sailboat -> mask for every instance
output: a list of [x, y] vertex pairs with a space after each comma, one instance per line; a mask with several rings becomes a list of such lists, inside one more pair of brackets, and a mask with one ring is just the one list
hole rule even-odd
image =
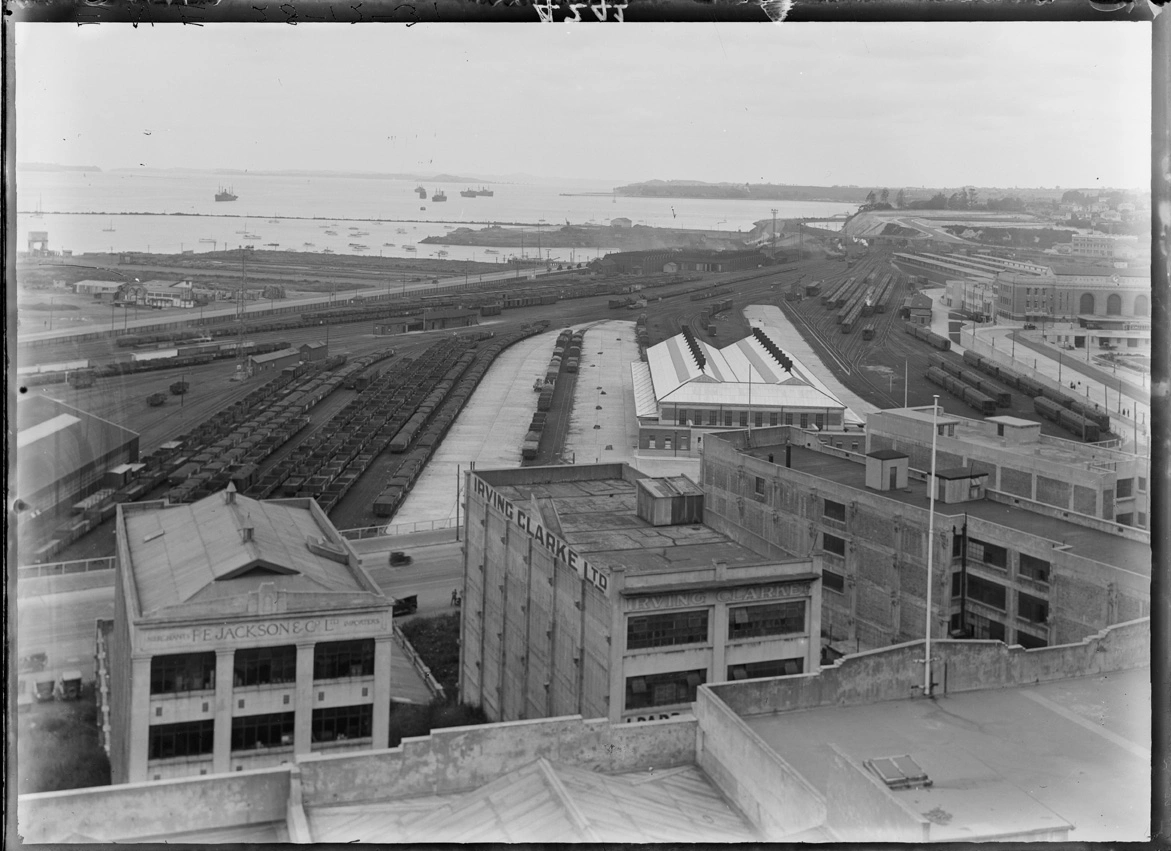
[[42, 200], [39, 195], [37, 206], [35, 210], [31, 215], [32, 218], [42, 218], [43, 214], [42, 209]]
[[103, 229], [103, 232], [115, 232], [115, 228], [114, 228], [112, 223], [112, 219], [111, 218], [109, 226], [107, 228]]

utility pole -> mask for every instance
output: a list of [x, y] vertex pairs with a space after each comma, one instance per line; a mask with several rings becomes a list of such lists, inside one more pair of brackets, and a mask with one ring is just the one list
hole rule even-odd
[[776, 258], [776, 244], [777, 240], [776, 221], [776, 216], [778, 211], [775, 207], [771, 209], [772, 217], [772, 252], [774, 263]]
[[936, 477], [936, 452], [938, 428], [937, 421], [939, 395], [933, 395], [932, 435], [930, 477], [928, 481], [929, 497], [929, 525], [927, 539], [927, 581], [924, 671], [924, 696], [932, 697], [932, 670], [931, 647], [932, 619], [934, 528]]

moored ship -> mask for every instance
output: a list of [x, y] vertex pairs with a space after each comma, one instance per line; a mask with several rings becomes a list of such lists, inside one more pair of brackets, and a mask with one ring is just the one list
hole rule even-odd
[[238, 196], [233, 193], [233, 188], [229, 187], [225, 188], [221, 187], [215, 196], [215, 202], [228, 202], [237, 200]]
[[448, 199], [443, 190], [438, 190], [431, 198], [432, 202], [444, 202]]

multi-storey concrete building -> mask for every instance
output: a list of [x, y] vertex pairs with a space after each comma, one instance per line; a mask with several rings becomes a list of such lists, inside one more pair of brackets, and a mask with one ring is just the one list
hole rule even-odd
[[[1149, 614], [1151, 557], [1148, 533], [1075, 511], [1078, 504], [1106, 506], [1106, 479], [1080, 493], [1077, 483], [1061, 481], [1061, 464], [1031, 471], [1030, 497], [1004, 490], [1006, 484], [1026, 477], [1026, 464], [1009, 452], [997, 466], [989, 463], [978, 446], [961, 456], [954, 448], [937, 463], [937, 494], [934, 536], [929, 542], [928, 457], [887, 448], [864, 455], [821, 443], [817, 435], [780, 428], [714, 434], [706, 438], [702, 472], [707, 524], [760, 551], [772, 546], [799, 553], [820, 552], [823, 582], [823, 629], [848, 647], [881, 646], [923, 635], [926, 616], [928, 546], [932, 549], [932, 632], [943, 637], [951, 632], [1034, 647], [1077, 641], [1107, 626]], [[1070, 501], [1064, 509], [1055, 493]]]
[[359, 565], [356, 556], [312, 499], [260, 501], [243, 497], [230, 488], [192, 504], [130, 503], [118, 506], [115, 617], [106, 642], [109, 658], [110, 756], [114, 784], [260, 768], [292, 761], [293, 755], [388, 746], [393, 606]]
[[1030, 320], [1042, 317], [1083, 320], [1089, 322], [1102, 319], [1125, 318], [1150, 320], [1150, 269], [1130, 268], [1109, 269], [1094, 267], [1062, 266], [1054, 268], [1054, 276], [1041, 278], [1016, 272], [1001, 272], [996, 277], [998, 315], [1016, 320]]
[[757, 551], [738, 544], [704, 524], [704, 494], [687, 478], [649, 479], [624, 464], [469, 472], [468, 476], [460, 690], [462, 700], [480, 705], [491, 720], [514, 720], [575, 714], [636, 722], [685, 712], [701, 683], [814, 671], [820, 660], [820, 574], [811, 557], [795, 557], [776, 545]]

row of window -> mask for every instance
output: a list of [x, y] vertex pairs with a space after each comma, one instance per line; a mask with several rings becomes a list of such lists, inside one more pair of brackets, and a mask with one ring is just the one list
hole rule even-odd
[[[699, 685], [706, 682], [706, 669], [643, 675], [627, 678], [625, 692], [625, 711], [693, 702]], [[800, 674], [804, 672], [804, 658], [792, 658], [731, 665], [727, 669], [725, 678], [729, 681]]]
[[[1004, 586], [977, 576], [968, 574], [967, 579], [966, 597], [970, 599], [999, 610], [1006, 611], [1008, 589]], [[1022, 591], [1017, 591], [1017, 616], [1032, 623], [1043, 624], [1047, 622], [1049, 615], [1049, 605], [1047, 601]], [[963, 574], [955, 571], [952, 575], [951, 597], [956, 598], [964, 596]]]
[[[631, 650], [692, 644], [708, 642], [709, 609], [634, 616], [627, 619], [627, 649]], [[805, 600], [728, 608], [728, 637], [731, 640], [800, 633], [805, 632]]]
[[811, 423], [819, 429], [825, 429], [827, 424], [832, 427], [841, 426], [841, 414], [836, 412], [826, 413], [782, 413], [777, 411], [743, 410], [695, 410], [680, 408], [675, 411], [675, 423], [690, 423], [695, 426], [747, 427], [751, 424], [756, 427], [785, 425], [790, 426], [797, 425], [802, 428], [809, 428]]
[[[151, 695], [215, 689], [216, 652], [209, 652], [156, 656], [151, 659]], [[233, 657], [233, 682], [236, 687], [293, 683], [296, 679], [296, 646], [286, 646], [240, 649], [235, 651]], [[344, 641], [320, 643], [314, 646], [314, 680], [374, 676], [374, 638]]]
[[[969, 536], [967, 554], [968, 562], [977, 562], [987, 566], [1006, 571], [1008, 570], [1009, 556], [1007, 548]], [[1050, 582], [1051, 565], [1049, 561], [1021, 552], [1018, 558], [1018, 575], [1022, 577], [1046, 584]], [[957, 558], [963, 556], [963, 535], [956, 534], [952, 541], [952, 556]]]
[[[207, 755], [214, 752], [214, 719], [155, 725], [149, 727], [148, 760]], [[295, 713], [285, 712], [232, 718], [231, 751], [236, 752], [293, 745]], [[317, 709], [312, 712], [311, 739], [313, 743], [368, 738], [372, 736], [373, 705], [360, 705]]]
[[[953, 613], [950, 619], [950, 628], [953, 634], [961, 634], [973, 639], [1007, 641], [1007, 631], [1004, 622], [969, 611], [966, 616], [967, 622], [965, 627], [962, 613]], [[1016, 643], [1027, 649], [1045, 647], [1049, 644], [1045, 639], [1017, 629], [1016, 634]]]

